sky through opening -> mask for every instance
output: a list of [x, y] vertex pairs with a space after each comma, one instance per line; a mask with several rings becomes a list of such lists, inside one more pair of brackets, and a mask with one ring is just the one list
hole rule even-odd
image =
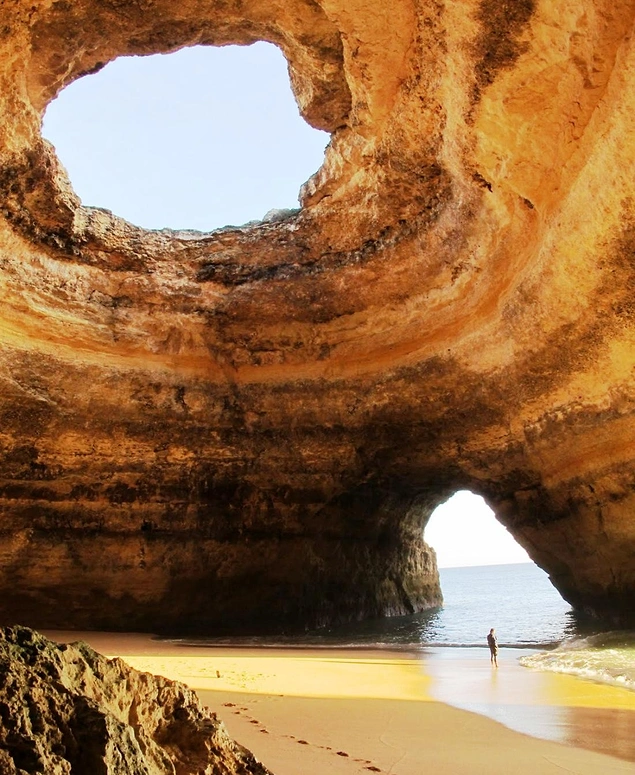
[[424, 536], [426, 542], [436, 550], [439, 568], [532, 562], [525, 550], [519, 545], [503, 525], [496, 520], [494, 513], [487, 505], [482, 497], [465, 490], [458, 492], [434, 511], [425, 529]]
[[120, 57], [98, 73], [75, 80], [49, 105], [43, 121], [43, 136], [55, 145], [57, 153], [84, 205], [106, 208], [140, 227], [207, 230], [261, 219], [271, 209], [297, 208], [299, 187], [321, 167], [329, 134], [310, 127], [301, 117], [290, 87], [286, 61], [278, 48], [265, 42], [250, 46], [194, 47], [170, 54], [144, 57]]

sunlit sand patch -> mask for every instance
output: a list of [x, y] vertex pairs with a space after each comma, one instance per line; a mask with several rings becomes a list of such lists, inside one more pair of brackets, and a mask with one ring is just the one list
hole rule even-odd
[[280, 694], [311, 697], [334, 697], [423, 700], [431, 699], [427, 690], [429, 680], [421, 670], [420, 661], [413, 659], [349, 658], [330, 656], [294, 656], [266, 653], [262, 656], [228, 656], [213, 652], [208, 655], [193, 653], [181, 656], [142, 656], [119, 654], [121, 658], [136, 669], [161, 675], [185, 683], [195, 689], [244, 692], [260, 694]]

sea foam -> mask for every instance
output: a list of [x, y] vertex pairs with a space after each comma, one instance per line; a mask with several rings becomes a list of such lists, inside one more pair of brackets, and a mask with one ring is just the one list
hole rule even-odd
[[518, 660], [523, 666], [533, 669], [569, 674], [604, 684], [616, 686], [635, 691], [635, 632], [607, 632], [587, 637], [567, 639], [553, 650], [522, 657]]

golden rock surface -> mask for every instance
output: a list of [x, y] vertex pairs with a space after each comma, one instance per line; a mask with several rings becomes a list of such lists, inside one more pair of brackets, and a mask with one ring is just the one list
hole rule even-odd
[[[447, 3], [370, 0], [245, 0], [236, 3], [195, 0], [5, 0], [0, 9], [0, 592], [2, 619], [49, 627], [254, 629], [283, 624], [307, 625], [424, 609], [440, 600], [435, 560], [420, 534], [433, 508], [458, 488], [484, 494], [504, 524], [575, 606], [619, 623], [632, 615], [635, 586], [634, 364], [635, 186], [635, 3], [622, 0], [453, 0]], [[244, 43], [271, 40], [285, 52], [297, 101], [306, 120], [333, 133], [323, 168], [302, 188], [302, 210], [263, 223], [209, 233], [144, 231], [105, 211], [82, 207], [39, 126], [46, 104], [67, 84], [120, 55], [168, 52], [186, 45]]]

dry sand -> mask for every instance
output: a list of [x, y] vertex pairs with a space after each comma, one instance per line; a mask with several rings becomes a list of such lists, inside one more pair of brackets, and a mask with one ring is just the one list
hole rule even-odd
[[203, 702], [217, 712], [233, 737], [251, 750], [276, 775], [351, 775], [378, 772], [394, 775], [543, 775], [571, 773], [582, 775], [635, 775], [635, 693], [603, 686], [565, 676], [531, 671], [516, 664], [517, 654], [502, 651], [499, 671], [491, 669], [485, 650], [432, 650], [421, 656], [406, 656], [399, 653], [346, 650], [208, 648], [178, 645], [135, 634], [47, 632], [48, 637], [61, 642], [84, 639], [104, 655], [121, 657], [136, 668], [184, 682], [197, 691]]

